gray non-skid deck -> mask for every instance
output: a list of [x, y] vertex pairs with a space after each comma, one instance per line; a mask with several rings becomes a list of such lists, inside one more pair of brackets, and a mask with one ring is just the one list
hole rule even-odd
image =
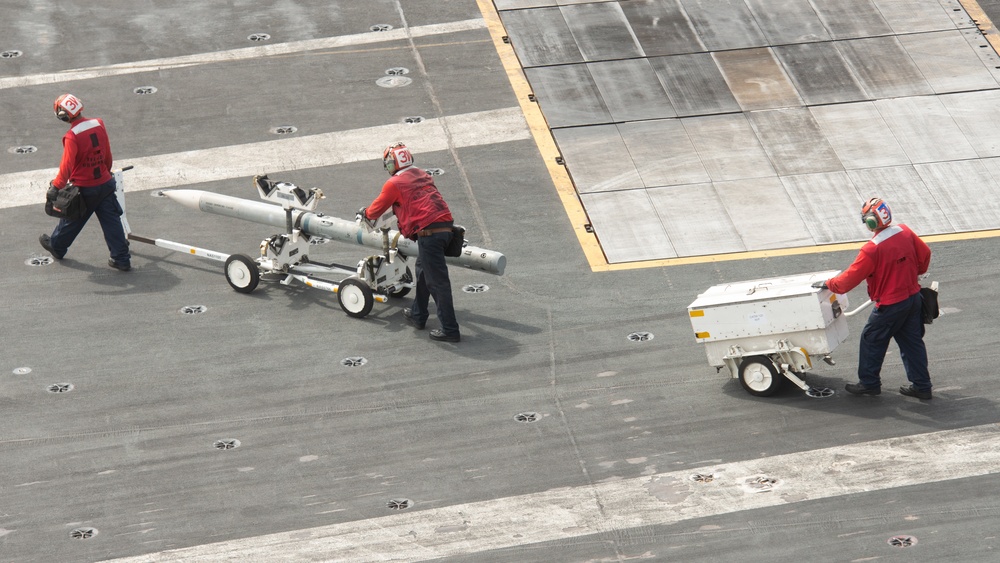
[[[882, 1], [514, 2], [406, 0], [308, 0], [236, 3], [39, 0], [1, 3], [0, 33], [0, 333], [0, 562], [306, 561], [653, 561], [783, 563], [874, 560], [994, 563], [1000, 514], [1000, 434], [996, 377], [997, 264], [994, 238], [933, 242], [932, 276], [942, 283], [942, 316], [926, 331], [936, 398], [924, 403], [895, 393], [906, 381], [894, 346], [889, 349], [880, 397], [848, 397], [864, 315], [849, 318], [849, 339], [805, 377], [809, 384], [837, 391], [821, 400], [789, 388], [768, 399], [749, 396], [736, 380], [711, 368], [693, 334], [685, 307], [713, 284], [845, 268], [852, 249], [595, 272], [519, 104], [493, 37], [509, 34], [526, 71], [609, 258], [627, 261], [861, 240], [858, 201], [872, 190], [890, 199], [897, 218], [922, 233], [991, 229], [1000, 215], [989, 189], [1000, 175], [993, 66], [957, 3]], [[82, 97], [88, 114], [106, 120], [118, 166], [135, 165], [126, 175], [129, 220], [136, 234], [253, 256], [273, 228], [192, 211], [154, 194], [162, 188], [200, 189], [255, 200], [254, 173], [325, 191], [319, 211], [347, 219], [372, 200], [384, 179], [380, 150], [395, 139], [409, 143], [419, 166], [443, 170], [436, 180], [471, 243], [505, 253], [509, 263], [502, 278], [455, 267], [451, 272], [462, 343], [435, 344], [401, 317], [410, 297], [377, 305], [363, 321], [343, 314], [333, 295], [300, 286], [265, 284], [249, 296], [231, 291], [218, 263], [134, 242], [132, 272], [112, 271], [97, 222], [88, 225], [63, 262], [50, 263], [36, 239], [55, 225], [42, 211], [42, 194], [58, 163], [65, 125], [52, 117], [51, 101], [66, 90]], [[331, 242], [309, 250], [314, 261], [352, 264], [376, 250]], [[781, 106], [746, 81], [757, 69], [772, 80]], [[868, 74], [852, 66], [873, 52], [884, 65]], [[854, 307], [866, 299], [863, 285], [848, 295]], [[572, 94], [557, 108], [548, 89]], [[667, 90], [663, 76], [683, 81]]]

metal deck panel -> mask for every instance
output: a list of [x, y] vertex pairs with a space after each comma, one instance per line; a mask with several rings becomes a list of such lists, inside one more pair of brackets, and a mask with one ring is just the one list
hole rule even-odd
[[779, 45], [829, 40], [831, 36], [808, 0], [744, 0], [753, 15], [755, 21], [763, 33], [770, 45]]
[[554, 130], [553, 133], [578, 192], [582, 194], [587, 193], [643, 188], [642, 180], [632, 162], [632, 158], [617, 128], [613, 124], [588, 127], [578, 127]]
[[845, 168], [852, 169], [910, 164], [910, 160], [895, 138], [872, 101], [860, 103], [828, 105], [808, 108], [815, 120]]
[[892, 30], [878, 9], [871, 0], [812, 0], [811, 3], [832, 39], [848, 39], [886, 35], [892, 34]]
[[876, 107], [912, 163], [920, 163], [977, 158], [976, 152], [938, 97], [934, 96], [921, 96], [881, 100], [875, 102]]
[[581, 194], [581, 198], [587, 207], [588, 215], [595, 230], [599, 235], [602, 247], [609, 262], [618, 263], [668, 258], [677, 256], [667, 235], [645, 190], [638, 190]]
[[548, 7], [558, 6], [556, 0], [493, 0], [494, 4], [498, 11], [529, 8]]
[[744, 179], [726, 182], [715, 182], [715, 187], [737, 231], [748, 250], [761, 250], [813, 245], [814, 242], [796, 206], [777, 177]]
[[600, 92], [613, 120], [617, 122], [674, 117], [676, 114], [664, 89], [647, 59], [630, 59], [626, 60], [588, 63], [587, 67]]
[[996, 80], [973, 49], [961, 31], [949, 31], [900, 36], [899, 41], [936, 94], [998, 88], [998, 84]]
[[867, 100], [868, 96], [833, 42], [823, 42], [774, 47], [772, 49], [805, 104], [810, 105], [840, 103]]
[[[969, 231], [997, 229], [1000, 216], [1000, 184], [993, 173], [996, 169], [994, 165], [989, 166], [978, 160], [968, 160], [914, 165], [915, 170], [929, 188], [934, 201], [940, 206], [942, 212], [941, 217], [950, 223], [954, 230]], [[916, 204], [919, 200], [909, 200]], [[928, 207], [921, 210], [926, 213]]]
[[[896, 35], [924, 32], [950, 30], [959, 26], [953, 14], [955, 9], [964, 12], [957, 0], [925, 0], [921, 1], [907, 0], [872, 0]], [[957, 19], [968, 19], [964, 17]]]
[[921, 235], [953, 232], [954, 228], [937, 203], [937, 193], [941, 188], [940, 184], [926, 182], [912, 165], [848, 171], [861, 197], [859, 201], [866, 201], [872, 197], [881, 197], [890, 203], [894, 218], [918, 228]]
[[837, 47], [870, 98], [874, 99], [933, 94], [933, 90], [924, 78], [896, 37], [884, 37], [843, 41], [837, 43]]
[[746, 249], [712, 183], [698, 184], [648, 189], [647, 193], [677, 254], [683, 256], [692, 256], [738, 252], [742, 252]]
[[804, 105], [795, 88], [770, 50], [766, 48], [758, 48], [714, 53], [713, 56], [731, 91], [742, 109], [746, 111], [786, 107], [796, 107]]
[[703, 44], [710, 51], [759, 47], [766, 46], [767, 41], [746, 4], [741, 0], [718, 0], [707, 2], [700, 0], [681, 0], [681, 4]]
[[853, 241], [864, 235], [864, 227], [859, 220], [858, 202], [864, 200], [857, 190], [854, 183], [846, 172], [839, 172], [786, 176], [781, 177], [781, 181], [787, 192], [795, 204], [815, 244], [827, 244]]
[[677, 0], [636, 0], [619, 3], [646, 56], [658, 56], [702, 52], [707, 50]]
[[939, 99], [980, 158], [987, 158], [1000, 156], [1000, 90], [989, 90], [980, 92], [970, 92], [940, 96]]
[[739, 105], [733, 96], [712, 55], [707, 54], [680, 55], [650, 58], [650, 62], [668, 95], [675, 110], [679, 116], [699, 115], [740, 111]]
[[611, 122], [612, 118], [598, 88], [590, 74], [587, 65], [576, 64], [524, 69], [525, 74], [546, 117], [549, 127], [553, 128]]
[[744, 114], [684, 118], [682, 122], [704, 165], [713, 181], [717, 182], [731, 180], [776, 176], [771, 163]]
[[645, 56], [620, 6], [614, 2], [564, 6], [560, 8], [562, 13], [582, 55], [586, 61], [610, 60]]
[[512, 45], [523, 67], [528, 68], [537, 66], [583, 62], [584, 58], [566, 21], [559, 8], [539, 8], [535, 9], [500, 11], [500, 16], [506, 29]]
[[644, 185], [648, 187], [710, 182], [710, 177], [681, 121], [674, 119], [663, 120], [647, 121], [619, 124], [618, 129]]
[[803, 108], [750, 112], [747, 115], [759, 141], [768, 155], [772, 164], [779, 175], [801, 174], [840, 171], [844, 168], [837, 155], [808, 110]]

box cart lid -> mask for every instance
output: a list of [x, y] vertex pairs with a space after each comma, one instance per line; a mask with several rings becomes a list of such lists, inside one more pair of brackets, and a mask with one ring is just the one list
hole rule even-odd
[[689, 305], [688, 310], [735, 303], [744, 303], [749, 301], [773, 299], [807, 294], [819, 291], [810, 285], [817, 281], [825, 281], [839, 274], [841, 270], [830, 270], [825, 271], [778, 277], [714, 285], [704, 292], [698, 295], [697, 299]]

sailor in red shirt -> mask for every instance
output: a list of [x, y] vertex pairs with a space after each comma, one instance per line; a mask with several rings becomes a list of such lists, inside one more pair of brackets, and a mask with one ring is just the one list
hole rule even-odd
[[120, 218], [123, 212], [116, 196], [116, 183], [111, 172], [113, 159], [109, 140], [103, 120], [96, 118], [86, 118], [82, 115], [83, 103], [71, 94], [64, 94], [55, 99], [54, 110], [57, 118], [70, 124], [70, 128], [63, 137], [63, 154], [57, 175], [50, 183], [50, 189], [63, 189], [69, 182], [78, 187], [84, 203], [84, 212], [79, 218], [71, 219], [62, 218], [51, 235], [42, 235], [39, 240], [42, 246], [58, 260], [62, 259], [91, 216], [96, 214], [103, 230], [106, 243], [110, 252], [109, 266], [122, 271], [130, 270], [130, 254], [126, 234]]
[[392, 176], [384, 184], [380, 193], [368, 207], [360, 209], [356, 218], [370, 225], [391, 207], [397, 219], [399, 231], [406, 237], [417, 242], [418, 254], [415, 265], [416, 293], [412, 307], [403, 311], [404, 317], [416, 328], [423, 329], [429, 316], [429, 298], [433, 297], [441, 328], [430, 331], [430, 338], [439, 341], [460, 342], [460, 332], [453, 305], [453, 298], [445, 254], [445, 250], [453, 236], [453, 216], [429, 174], [413, 165], [413, 155], [403, 143], [394, 143], [383, 151], [384, 168]]
[[895, 338], [910, 386], [900, 388], [900, 393], [921, 399], [932, 399], [931, 387], [926, 349], [923, 341], [924, 327], [921, 316], [922, 301], [918, 276], [927, 272], [931, 256], [930, 248], [904, 224], [892, 225], [891, 210], [881, 198], [872, 198], [862, 206], [862, 221], [875, 234], [861, 249], [853, 263], [842, 273], [820, 284], [839, 294], [845, 294], [864, 281], [874, 306], [861, 336], [857, 384], [846, 384], [846, 390], [853, 394], [879, 395], [881, 388], [880, 372], [890, 340]]

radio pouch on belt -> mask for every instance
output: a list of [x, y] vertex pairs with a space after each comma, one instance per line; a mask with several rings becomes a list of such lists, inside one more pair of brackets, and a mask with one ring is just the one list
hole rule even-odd
[[445, 256], [450, 257], [457, 257], [461, 256], [465, 241], [464, 237], [465, 233], [465, 227], [458, 225], [452, 225], [452, 232], [453, 236], [445, 250]]
[[921, 287], [920, 291], [922, 298], [922, 320], [924, 324], [931, 324], [939, 315], [937, 282], [935, 282], [929, 287]]

